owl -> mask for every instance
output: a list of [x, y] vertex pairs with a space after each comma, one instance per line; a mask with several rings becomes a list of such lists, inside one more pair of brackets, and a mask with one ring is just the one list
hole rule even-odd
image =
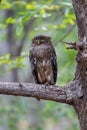
[[31, 68], [34, 80], [37, 84], [53, 85], [55, 85], [57, 78], [57, 59], [56, 55], [55, 50], [52, 45], [51, 38], [49, 36], [39, 35], [41, 36], [37, 36], [32, 39], [32, 43], [30, 51], [29, 60], [30, 58]]

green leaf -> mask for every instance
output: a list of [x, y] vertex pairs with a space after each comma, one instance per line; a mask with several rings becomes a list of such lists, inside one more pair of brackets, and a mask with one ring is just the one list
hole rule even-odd
[[10, 54], [6, 54], [5, 56], [1, 56], [0, 59], [0, 64], [9, 64], [10, 62]]
[[24, 30], [23, 24], [21, 24], [17, 26], [16, 31], [16, 35], [19, 36], [23, 33], [23, 28]]
[[59, 4], [68, 6], [72, 6], [72, 3], [64, 2], [59, 2]]
[[45, 8], [41, 9], [40, 12], [41, 14], [45, 14], [46, 11]]
[[26, 4], [26, 9], [31, 10], [35, 10], [36, 8], [36, 6], [32, 4]]
[[4, 4], [3, 0], [2, 3], [0, 5], [0, 9], [10, 9], [12, 5], [10, 3], [6, 2]]
[[11, 24], [15, 23], [16, 19], [15, 21], [15, 18], [10, 17], [6, 19], [6, 24]]

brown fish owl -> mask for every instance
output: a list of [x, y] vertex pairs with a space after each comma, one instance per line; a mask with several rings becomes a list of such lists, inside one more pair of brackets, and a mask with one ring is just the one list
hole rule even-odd
[[33, 38], [32, 43], [31, 49], [30, 52], [30, 56], [29, 56], [31, 65], [32, 73], [35, 81], [38, 85], [39, 84], [54, 85], [56, 83], [57, 77], [57, 59], [55, 51], [52, 45], [51, 38], [47, 36], [41, 35], [39, 36], [37, 36]]

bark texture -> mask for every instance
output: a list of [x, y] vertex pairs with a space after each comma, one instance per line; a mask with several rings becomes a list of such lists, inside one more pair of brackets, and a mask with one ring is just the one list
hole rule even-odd
[[87, 130], [87, 0], [72, 0], [74, 9], [75, 10], [76, 18], [78, 29], [78, 35], [79, 41], [74, 46], [78, 51], [77, 58], [76, 56], [77, 63], [77, 67], [74, 80], [78, 80], [77, 81], [80, 86], [82, 86], [82, 90], [81, 90], [83, 94], [83, 96], [82, 97], [77, 99], [76, 101], [75, 99], [74, 105], [73, 105], [77, 113], [80, 124], [80, 129], [83, 130]]
[[14, 95], [18, 96], [33, 97], [37, 98], [38, 99], [52, 100], [58, 102], [66, 103], [69, 104], [73, 104], [74, 100], [78, 99], [77, 98], [82, 96], [82, 92], [79, 90], [81, 90], [80, 86], [79, 88], [77, 87], [76, 89], [75, 84], [77, 83], [73, 82], [70, 82], [67, 86], [61, 87], [51, 85], [53, 86], [49, 86], [41, 85], [30, 83], [13, 83], [9, 82], [9, 83], [4, 82], [0, 82], [0, 94]]

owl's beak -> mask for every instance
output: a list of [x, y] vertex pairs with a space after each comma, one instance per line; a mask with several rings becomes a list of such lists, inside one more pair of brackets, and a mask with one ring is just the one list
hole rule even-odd
[[41, 41], [37, 40], [37, 43], [40, 44], [40, 42]]

